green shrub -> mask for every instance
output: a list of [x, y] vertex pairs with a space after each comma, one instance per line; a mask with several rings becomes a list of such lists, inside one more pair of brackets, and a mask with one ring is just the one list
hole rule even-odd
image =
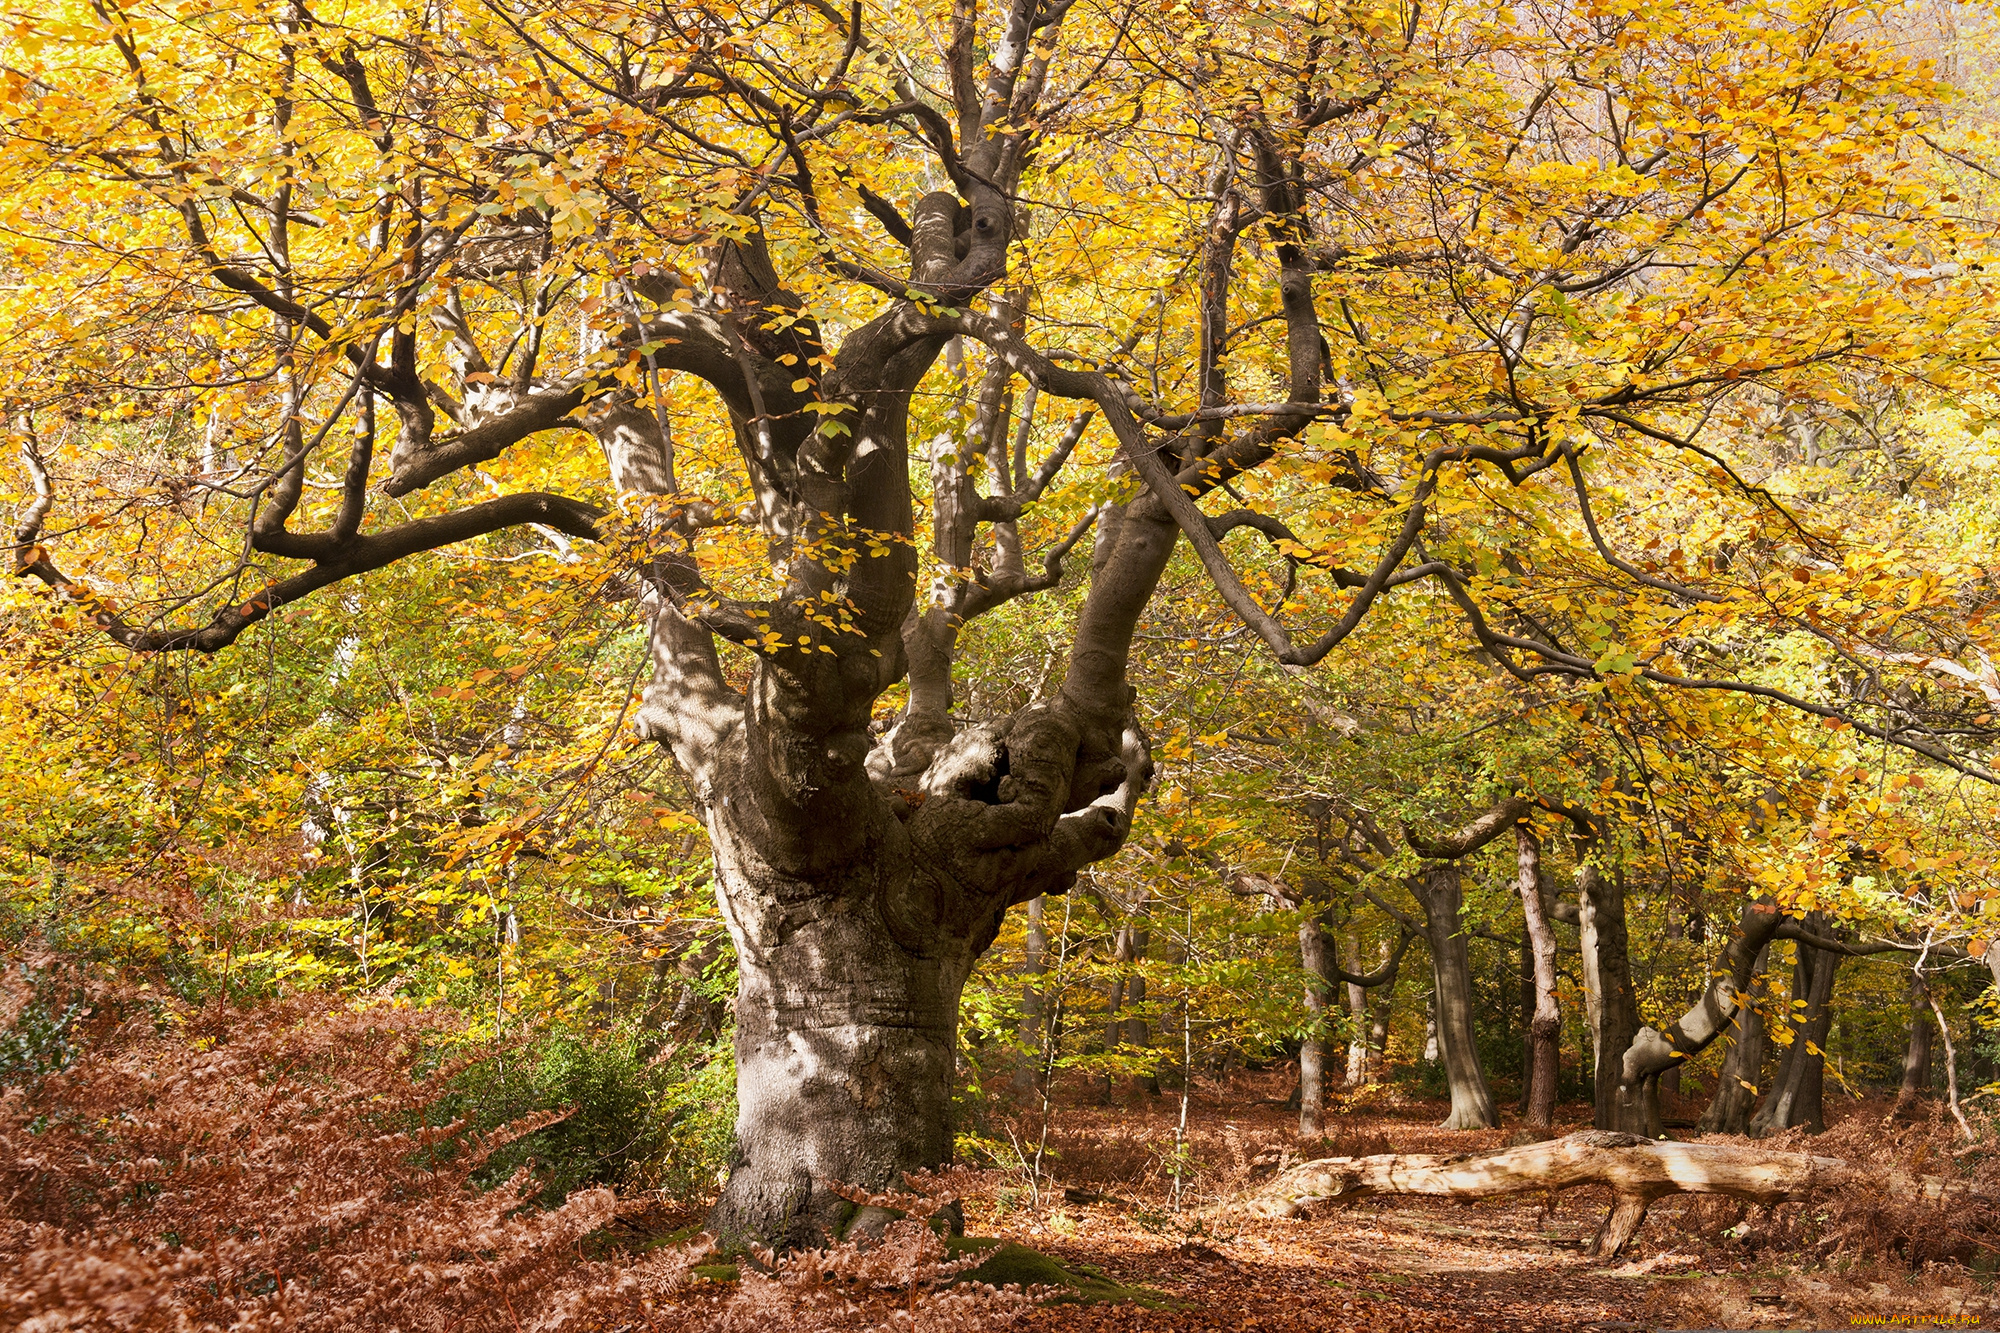
[[572, 1108], [565, 1119], [495, 1151], [477, 1179], [486, 1184], [499, 1183], [524, 1164], [532, 1163], [543, 1205], [553, 1206], [576, 1190], [598, 1185], [664, 1189], [678, 1197], [698, 1197], [713, 1190], [715, 1174], [731, 1148], [734, 1112], [733, 1067], [725, 1041], [668, 1059], [647, 1058], [647, 1034], [628, 1028], [597, 1031], [558, 1029], [520, 1050], [481, 1061], [456, 1075], [454, 1094], [439, 1105], [442, 1113], [463, 1118], [478, 1132], [539, 1112]]
[[696, 1200], [713, 1194], [735, 1148], [734, 1127], [736, 1115], [735, 1079], [736, 1071], [731, 1035], [726, 1033], [712, 1045], [692, 1053], [682, 1077], [668, 1085], [660, 1101], [665, 1134], [661, 1152], [651, 1164], [648, 1184], [675, 1199]]

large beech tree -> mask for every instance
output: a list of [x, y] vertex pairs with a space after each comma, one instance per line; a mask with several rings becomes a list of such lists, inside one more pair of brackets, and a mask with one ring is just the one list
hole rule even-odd
[[[632, 715], [686, 772], [709, 830], [717, 894], [738, 954], [739, 1157], [711, 1221], [721, 1231], [798, 1242], [853, 1219], [834, 1182], [873, 1187], [948, 1159], [957, 1000], [1004, 914], [1119, 850], [1153, 769], [1126, 678], [1136, 628], [1183, 536], [1233, 612], [1288, 666], [1322, 660], [1391, 592], [1449, 600], [1469, 641], [1518, 681], [1753, 693], [1984, 776], [1959, 748], [1980, 702], [1951, 693], [1969, 574], [1844, 567], [1838, 546], [1729, 464], [1730, 441], [1763, 411], [1846, 396], [1856, 377], [1942, 398], [1976, 390], [1992, 316], [1970, 234], [1938, 203], [1941, 87], [1877, 15], [1837, 3], [1560, 4], [1521, 14], [1488, 6], [1055, 0], [651, 6], [632, 0], [326, 6], [61, 0], [8, 38], [9, 410], [32, 488], [16, 563], [134, 652], [221, 651], [279, 608], [413, 554], [520, 529], [600, 545], [605, 592], [631, 598], [649, 630], [652, 670]], [[952, 659], [967, 620], [1061, 582], [1086, 541], [1089, 567], [1059, 692], [1006, 718], [955, 713]], [[1836, 648], [1932, 678], [1936, 689], [1809, 697], [1702, 665], [1734, 627], [1809, 620]], [[1721, 569], [1666, 548], [1625, 556], [1611, 522], [1633, 490], [1678, 501], [1739, 553]], [[1621, 627], [1562, 600], [1581, 569]], [[1888, 578], [1913, 595], [1886, 621], [1860, 585]]]

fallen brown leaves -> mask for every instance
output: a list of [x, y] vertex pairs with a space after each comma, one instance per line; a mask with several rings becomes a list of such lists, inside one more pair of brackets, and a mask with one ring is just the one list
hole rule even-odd
[[[1303, 1157], [1378, 1152], [1475, 1151], [1503, 1146], [1508, 1132], [1448, 1133], [1433, 1128], [1439, 1108], [1417, 1105], [1350, 1111], [1327, 1141], [1300, 1143], [1268, 1087], [1246, 1079], [1202, 1099], [1189, 1125], [1195, 1167], [1176, 1213], [1158, 1145], [1173, 1141], [1171, 1105], [1064, 1106], [1056, 1133], [1061, 1175], [1023, 1207], [1021, 1181], [998, 1171], [955, 1181], [971, 1232], [1009, 1239], [1121, 1285], [1158, 1293], [1157, 1304], [1045, 1305], [946, 1284], [964, 1268], [919, 1221], [896, 1222], [881, 1249], [809, 1255], [706, 1282], [696, 1247], [652, 1244], [699, 1206], [582, 1192], [553, 1212], [528, 1207], [525, 1180], [484, 1192], [470, 1178], [483, 1152], [527, 1123], [478, 1138], [426, 1115], [437, 1073], [418, 1074], [436, 1019], [411, 1010], [298, 1000], [244, 1010], [190, 1008], [93, 989], [88, 1050], [64, 1073], [0, 1093], [0, 1318], [34, 1329], [344, 1328], [638, 1330], [1034, 1330], [1038, 1333], [1284, 1333], [1312, 1329], [1421, 1333], [1604, 1330], [1649, 1326], [1768, 1327], [1778, 1320], [1945, 1319], [1964, 1327], [1993, 1313], [1991, 1289], [1936, 1255], [1984, 1236], [1981, 1220], [1843, 1200], [1735, 1216], [1708, 1199], [1657, 1207], [1625, 1263], [1608, 1268], [1580, 1253], [1607, 1205], [1601, 1189], [1465, 1203], [1448, 1199], [1377, 1198], [1292, 1219], [1216, 1219], [1199, 1208]], [[1828, 1146], [1911, 1158], [1938, 1152], [1923, 1126], [1890, 1132], [1856, 1117]], [[24, 1003], [19, 959], [0, 990], [0, 1024]]]

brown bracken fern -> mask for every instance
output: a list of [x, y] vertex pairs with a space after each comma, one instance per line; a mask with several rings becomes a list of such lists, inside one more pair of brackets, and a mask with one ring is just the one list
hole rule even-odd
[[495, 1149], [552, 1124], [562, 1113], [537, 1113], [481, 1135], [434, 1112], [455, 1066], [424, 1069], [452, 1020], [438, 1011], [308, 996], [244, 1007], [180, 1005], [43, 952], [11, 957], [0, 980], [0, 1031], [11, 1030], [40, 995], [81, 995], [79, 1054], [67, 1067], [0, 1091], [0, 1326], [25, 1330], [402, 1330], [706, 1329], [945, 1330], [1001, 1327], [1031, 1307], [1028, 1295], [956, 1281], [977, 1259], [952, 1259], [926, 1219], [950, 1201], [936, 1182], [917, 1182], [928, 1194], [852, 1197], [903, 1213], [872, 1240], [782, 1256], [753, 1253], [733, 1294], [707, 1300], [691, 1294], [687, 1271], [711, 1255], [706, 1236], [626, 1263], [586, 1259], [582, 1240], [611, 1220], [617, 1201], [609, 1189], [580, 1190], [555, 1209], [535, 1208], [527, 1170], [484, 1190], [475, 1175]]

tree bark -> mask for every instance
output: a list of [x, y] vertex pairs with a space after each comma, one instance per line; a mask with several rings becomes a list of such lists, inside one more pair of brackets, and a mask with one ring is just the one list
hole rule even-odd
[[1495, 1128], [1500, 1121], [1479, 1058], [1473, 1027], [1473, 996], [1467, 936], [1461, 925], [1463, 896], [1460, 870], [1454, 861], [1428, 865], [1421, 874], [1410, 879], [1411, 888], [1424, 910], [1426, 937], [1432, 955], [1436, 1029], [1451, 1099], [1451, 1109], [1442, 1127], [1453, 1129]]
[[1543, 913], [1540, 891], [1539, 843], [1526, 822], [1516, 825], [1517, 855], [1517, 888], [1522, 901], [1527, 940], [1532, 954], [1534, 1007], [1529, 1029], [1529, 1063], [1525, 1075], [1526, 1088], [1525, 1124], [1532, 1129], [1548, 1130], [1553, 1124], [1559, 1069], [1560, 1010], [1557, 989], [1555, 937]]
[[1615, 1258], [1633, 1238], [1652, 1200], [1674, 1193], [1717, 1194], [1767, 1206], [1807, 1198], [1817, 1191], [1855, 1187], [1935, 1200], [1974, 1193], [1965, 1183], [1858, 1166], [1843, 1159], [1731, 1145], [1687, 1144], [1594, 1130], [1520, 1147], [1473, 1155], [1389, 1154], [1358, 1158], [1331, 1158], [1300, 1164], [1222, 1206], [1224, 1210], [1271, 1218], [1296, 1217], [1313, 1203], [1395, 1195], [1443, 1196], [1468, 1200], [1598, 1185], [1613, 1191], [1614, 1206], [1589, 1250], [1599, 1258]]
[[1533, 1091], [1532, 1075], [1534, 1056], [1533, 1023], [1536, 999], [1532, 942], [1525, 932], [1519, 946], [1517, 977], [1519, 992], [1519, 1016], [1521, 1036], [1520, 1069], [1520, 1094], [1516, 1110], [1524, 1116], [1527, 1112]]
[[1046, 898], [1038, 895], [1027, 904], [1023, 967], [1022, 1004], [1022, 1022], [1019, 1037], [1020, 1062], [1015, 1071], [1013, 1083], [1016, 1092], [1024, 1095], [1034, 1091], [1041, 1074], [1046, 1033], [1046, 1004], [1042, 989], [1042, 979], [1047, 969]]
[[1580, 946], [1593, 1041], [1594, 1065], [1594, 1124], [1597, 1129], [1620, 1130], [1656, 1138], [1663, 1132], [1651, 1081], [1642, 1082], [1628, 1091], [1620, 1088], [1624, 1057], [1640, 1027], [1631, 977], [1624, 897], [1621, 883], [1587, 862], [1577, 870]]
[[1369, 1059], [1371, 1077], [1379, 1077], [1386, 1068], [1386, 1053], [1400, 964], [1400, 953], [1388, 960], [1388, 974], [1380, 986], [1373, 988], [1370, 1005], [1368, 1035]]
[[[1149, 1026], [1141, 1013], [1131, 1012], [1144, 1004], [1146, 996], [1146, 978], [1131, 965], [1144, 959], [1149, 948], [1150, 933], [1137, 916], [1117, 928], [1114, 938], [1114, 961], [1118, 966], [1109, 986], [1108, 1012], [1104, 1040], [1107, 1053], [1115, 1052], [1126, 1046], [1142, 1049], [1150, 1044]], [[1135, 1076], [1129, 1091], [1134, 1097], [1147, 1090], [1158, 1092], [1155, 1075]], [[1112, 1101], [1116, 1075], [1107, 1072], [1103, 1089], [1105, 1105]]]
[[1840, 955], [1799, 942], [1795, 968], [1792, 1012], [1796, 1019], [1793, 1038], [1767, 1100], [1751, 1121], [1750, 1132], [1757, 1137], [1791, 1128], [1802, 1128], [1816, 1134], [1824, 1131], [1822, 1096], [1824, 1073], [1824, 1047], [1833, 1019], [1831, 1001]]
[[1909, 1015], [1908, 1038], [1897, 1099], [1891, 1115], [1907, 1118], [1915, 1117], [1922, 1098], [1929, 1092], [1931, 1076], [1931, 1025], [1929, 988], [1925, 979], [1918, 977], [1912, 981], [1909, 991]]
[[[1128, 1013], [1123, 1023], [1122, 1038], [1126, 1045], [1139, 1049], [1149, 1048], [1151, 1044], [1150, 1027], [1142, 1009], [1147, 1000], [1147, 982], [1143, 972], [1136, 970], [1129, 975], [1126, 991]], [[1148, 958], [1150, 946], [1150, 930], [1142, 925], [1134, 929], [1132, 935], [1132, 962], [1142, 963]]]
[[[893, 1178], [914, 1162], [946, 1163], [951, 1155], [951, 1093], [958, 999], [973, 957], [966, 940], [929, 954], [911, 949], [866, 913], [836, 910], [793, 914], [770, 913], [749, 936], [756, 948], [739, 950], [737, 1156], [717, 1217], [723, 1234], [753, 1236], [792, 1247], [845, 1231], [854, 1208], [824, 1185]], [[730, 905], [745, 917], [740, 898]]]
[[1759, 951], [1754, 967], [1754, 981], [1743, 999], [1731, 1046], [1723, 1061], [1716, 1089], [1696, 1128], [1703, 1134], [1747, 1134], [1750, 1116], [1760, 1094], [1760, 1079], [1770, 1048], [1769, 1032], [1761, 1006], [1768, 994], [1767, 945]]
[[1302, 970], [1306, 973], [1305, 1000], [1308, 1028], [1300, 1048], [1299, 1133], [1302, 1138], [1318, 1138], [1324, 1133], [1324, 1106], [1328, 1048], [1325, 1028], [1333, 995], [1333, 950], [1321, 920], [1322, 908], [1316, 903], [1309, 905], [1299, 930]]
[[[1348, 1019], [1351, 1026], [1351, 1035], [1348, 1045], [1344, 1084], [1350, 1090], [1364, 1086], [1370, 1079], [1370, 1063], [1367, 1036], [1368, 989], [1350, 981], [1344, 984]], [[1347, 972], [1359, 974], [1362, 966], [1358, 931], [1350, 927], [1342, 936], [1342, 965]]]
[[1643, 1132], [1654, 1139], [1665, 1135], [1658, 1108], [1658, 1082], [1663, 1075], [1702, 1051], [1731, 1028], [1744, 1008], [1740, 997], [1751, 988], [1760, 957], [1785, 920], [1770, 902], [1755, 901], [1745, 904], [1737, 926], [1726, 945], [1719, 969], [1694, 1005], [1663, 1031], [1642, 1025], [1628, 1044], [1619, 1068], [1616, 1104], [1634, 1117], [1625, 1124], [1627, 1132]]

